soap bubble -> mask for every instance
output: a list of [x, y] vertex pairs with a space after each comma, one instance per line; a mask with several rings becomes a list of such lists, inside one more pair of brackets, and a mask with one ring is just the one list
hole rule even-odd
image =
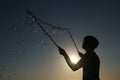
[[12, 24], [13, 25], [9, 25], [8, 28], [12, 31], [16, 31], [17, 30], [16, 26]]

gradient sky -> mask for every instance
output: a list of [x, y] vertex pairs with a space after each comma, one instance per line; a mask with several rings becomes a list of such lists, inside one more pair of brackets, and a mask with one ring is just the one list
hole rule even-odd
[[[101, 61], [100, 72], [100, 76], [101, 80], [120, 80], [120, 45], [120, 36], [119, 38], [120, 32], [120, 2], [118, 1], [112, 0], [114, 1], [109, 0], [105, 1], [97, 0], [92, 1], [90, 0], [86, 1], [74, 0], [1, 0], [0, 3], [0, 80], [82, 80], [82, 69], [78, 70], [79, 71], [74, 72], [69, 68], [65, 62], [64, 58], [59, 54], [57, 49], [56, 47], [41, 30], [42, 29], [37, 28], [37, 32], [34, 32], [30, 26], [31, 25], [25, 24], [27, 20], [25, 18], [27, 15], [25, 11], [26, 8], [30, 9], [32, 12], [40, 18], [48, 22], [57, 26], [61, 26], [69, 28], [75, 40], [80, 51], [84, 53], [85, 51], [81, 48], [83, 37], [87, 35], [92, 35], [97, 37], [100, 42], [100, 44], [96, 51], [99, 56]], [[65, 49], [68, 54], [68, 55], [73, 54], [77, 56], [78, 57], [77, 53], [73, 44], [69, 36], [66, 32], [62, 32], [61, 34], [57, 34], [53, 35], [52, 36], [61, 47]], [[43, 44], [39, 41], [44, 40]], [[35, 27], [39, 27], [36, 24]]]

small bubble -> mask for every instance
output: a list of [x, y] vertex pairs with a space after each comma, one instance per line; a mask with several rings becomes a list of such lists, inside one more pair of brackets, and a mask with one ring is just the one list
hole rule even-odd
[[8, 28], [11, 29], [12, 27], [12, 25], [9, 25]]
[[6, 69], [6, 65], [3, 65], [2, 68], [3, 71], [7, 70]]
[[32, 31], [35, 33], [37, 33], [37, 30]]
[[53, 35], [54, 34], [57, 32], [53, 31]]
[[24, 40], [21, 40], [21, 44], [24, 45], [25, 44]]
[[27, 19], [27, 16], [23, 16], [23, 19]]
[[40, 40], [40, 43], [44, 43], [44, 40]]
[[47, 30], [46, 28], [46, 32], [49, 32], [48, 28]]
[[23, 37], [25, 34], [25, 32], [20, 33], [22, 34]]
[[13, 31], [16, 31], [18, 29], [14, 26], [16, 25], [9, 25], [8, 28]]
[[12, 75], [15, 76], [16, 76], [16, 72], [13, 72]]
[[13, 30], [16, 31], [16, 27], [14, 27]]
[[10, 51], [9, 56], [16, 56], [16, 53], [15, 52], [11, 52]]
[[4, 79], [3, 78], [3, 74], [1, 72], [0, 74], [0, 80]]
[[32, 18], [33, 21], [36, 21], [34, 20], [36, 19]]
[[7, 78], [7, 80], [12, 80], [12, 79], [11, 75], [8, 75]]
[[20, 39], [18, 40], [19, 44], [24, 45], [25, 43], [23, 39]]

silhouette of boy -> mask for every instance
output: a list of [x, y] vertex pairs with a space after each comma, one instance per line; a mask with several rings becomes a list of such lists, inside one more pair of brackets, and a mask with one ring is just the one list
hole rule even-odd
[[90, 36], [86, 36], [85, 38], [84, 36], [83, 45], [82, 43], [82, 48], [85, 49], [86, 53], [84, 54], [83, 54], [78, 51], [79, 54], [81, 58], [76, 64], [72, 63], [69, 57], [65, 51], [65, 50], [59, 47], [59, 49], [58, 49], [60, 54], [63, 55], [67, 63], [72, 70], [75, 71], [81, 68], [83, 68], [83, 80], [101, 80], [99, 78], [99, 74], [100, 62], [99, 58], [95, 52], [94, 53], [95, 47], [96, 49], [99, 43], [99, 41], [95, 38], [97, 37]]

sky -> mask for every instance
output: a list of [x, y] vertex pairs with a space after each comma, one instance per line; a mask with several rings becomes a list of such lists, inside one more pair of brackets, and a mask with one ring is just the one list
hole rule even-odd
[[[83, 39], [86, 35], [91, 35], [96, 36], [100, 43], [97, 49], [95, 50], [100, 59], [101, 63], [100, 68], [100, 79], [103, 80], [119, 80], [120, 78], [120, 48], [120, 36], [119, 38], [120, 30], [120, 1], [113, 0], [98, 0], [88, 0], [84, 1], [78, 0], [1, 0], [0, 3], [0, 80], [82, 80], [82, 67], [79, 71], [74, 72], [68, 67], [64, 59], [59, 53], [57, 48], [56, 47], [39, 27], [38, 25], [37, 25], [29, 19], [28, 18], [28, 14], [26, 13], [26, 9], [28, 9], [35, 15], [41, 19], [56, 26], [65, 27], [69, 28], [80, 52], [85, 53], [85, 51], [81, 48]], [[62, 32], [50, 32], [51, 30], [48, 31], [51, 33], [49, 33], [59, 46], [65, 49], [69, 56], [71, 55], [75, 55], [78, 59], [79, 60], [80, 59], [77, 53], [74, 45], [70, 38], [68, 33], [67, 32], [63, 30]]]

